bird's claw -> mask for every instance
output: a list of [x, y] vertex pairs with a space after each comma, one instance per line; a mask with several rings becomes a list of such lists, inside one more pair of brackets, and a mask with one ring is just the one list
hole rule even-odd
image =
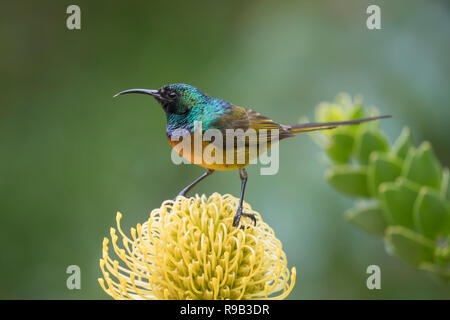
[[253, 221], [254, 225], [255, 227], [257, 222], [256, 216], [255, 214], [243, 213], [242, 214], [242, 215], [249, 218]]
[[[256, 219], [256, 215], [242, 212], [242, 208], [238, 208], [233, 220], [233, 226], [235, 227], [239, 226], [239, 224], [241, 216], [247, 217], [251, 219], [253, 222], [255, 227], [256, 225], [257, 220]], [[243, 226], [240, 227], [243, 229]]]

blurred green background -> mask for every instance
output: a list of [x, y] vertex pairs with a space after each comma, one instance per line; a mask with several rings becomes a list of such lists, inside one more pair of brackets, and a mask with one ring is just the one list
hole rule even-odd
[[[366, 104], [378, 106], [382, 114], [391, 114], [395, 117], [380, 124], [392, 141], [406, 124], [412, 129], [416, 143], [429, 139], [444, 166], [450, 165], [449, 131], [450, 35], [450, 5], [445, 1], [250, 1], [172, 1], [165, 3], [153, 1], [18, 1], [2, 2], [0, 13], [0, 35], [3, 43], [0, 52], [0, 82], [0, 299], [108, 299], [97, 283], [102, 242], [115, 222], [115, 211], [124, 212], [123, 222], [127, 228], [144, 221], [150, 212], [204, 171], [191, 165], [177, 166], [170, 161], [170, 148], [165, 136], [165, 115], [152, 98], [135, 95], [113, 100], [115, 92], [136, 87], [157, 88], [167, 83], [182, 82], [193, 84], [208, 93], [240, 105], [255, 108], [263, 114], [283, 123], [297, 122], [302, 115], [313, 119], [315, 105], [324, 100], [330, 101], [341, 91], [364, 96]], [[290, 299], [408, 299], [450, 298], [450, 287], [388, 255], [381, 240], [356, 229], [343, 219], [343, 213], [352, 202], [329, 187], [322, 176], [325, 169], [322, 152], [306, 134], [280, 144], [280, 173], [272, 176], [260, 176], [257, 166], [250, 168], [246, 200], [261, 213], [282, 241], [291, 267], [297, 266], [298, 280]], [[215, 191], [239, 195], [238, 172], [222, 172], [210, 177], [195, 190], [200, 193]], [[366, 28], [366, 8], [370, 3], [381, 6], [382, 29], [371, 31]], [[66, 9], [71, 3], [81, 6], [81, 30], [71, 31], [66, 28]], [[381, 267], [381, 290], [368, 290], [366, 268], [373, 263]], [[81, 268], [81, 290], [68, 290], [66, 268], [73, 263]]]

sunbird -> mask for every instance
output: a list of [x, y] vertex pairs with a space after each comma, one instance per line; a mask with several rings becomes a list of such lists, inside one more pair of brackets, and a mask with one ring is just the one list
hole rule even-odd
[[[150, 95], [161, 105], [166, 115], [166, 134], [170, 144], [179, 154], [190, 162], [207, 169], [203, 174], [179, 192], [178, 196], [185, 196], [194, 186], [217, 170], [238, 170], [241, 182], [240, 198], [238, 208], [233, 220], [233, 226], [238, 227], [242, 216], [250, 218], [256, 224], [256, 215], [243, 212], [243, 203], [245, 190], [248, 177], [246, 168], [254, 158], [259, 156], [280, 140], [294, 136], [298, 133], [319, 130], [331, 129], [345, 125], [354, 125], [383, 118], [387, 118], [391, 116], [378, 116], [346, 121], [314, 123], [306, 123], [287, 125], [280, 124], [252, 110], [238, 106], [221, 99], [208, 96], [195, 87], [187, 84], [178, 83], [165, 85], [156, 90], [144, 89], [132, 89], [119, 92], [114, 97], [121, 95], [134, 93]], [[176, 147], [187, 137], [192, 138], [195, 132], [197, 123], [201, 123], [201, 133], [202, 137], [209, 129], [215, 129], [222, 133], [223, 137], [222, 141], [209, 139], [202, 139], [202, 144], [200, 148], [196, 148], [192, 145], [190, 152]], [[258, 135], [264, 131], [277, 132], [276, 139], [269, 134], [252, 137], [246, 137], [245, 144], [234, 144], [236, 136], [229, 133], [240, 129], [245, 132], [252, 128]], [[217, 151], [222, 151], [223, 161], [212, 161], [203, 158], [204, 152], [213, 143]], [[233, 146], [232, 152], [234, 156], [231, 162], [226, 159], [226, 150], [227, 143]], [[194, 159], [201, 159], [195, 162]], [[242, 162], [237, 159], [244, 159]]]

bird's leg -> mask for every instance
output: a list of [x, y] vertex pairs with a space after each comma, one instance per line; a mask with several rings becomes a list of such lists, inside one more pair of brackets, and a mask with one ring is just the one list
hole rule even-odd
[[244, 197], [245, 189], [248, 176], [246, 170], [244, 169], [240, 169], [239, 173], [241, 181], [241, 190], [239, 204], [237, 211], [234, 217], [233, 224], [234, 227], [237, 227], [239, 224], [241, 216], [248, 217], [254, 222], [254, 225], [256, 225], [256, 219], [255, 214], [251, 214], [242, 212], [243, 208], [242, 206]]
[[188, 192], [197, 184], [202, 180], [213, 173], [215, 171], [211, 169], [207, 169], [207, 171], [194, 181], [183, 189], [178, 195], [179, 196], [183, 196], [183, 198], [186, 194]]

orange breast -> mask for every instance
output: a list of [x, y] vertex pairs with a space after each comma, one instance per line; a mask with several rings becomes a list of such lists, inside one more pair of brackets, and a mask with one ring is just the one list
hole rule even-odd
[[235, 147], [228, 151], [221, 146], [217, 146], [213, 143], [202, 140], [197, 142], [198, 146], [194, 140], [194, 134], [190, 134], [189, 138], [185, 137], [177, 141], [168, 138], [170, 144], [176, 152], [191, 163], [206, 168], [216, 170], [234, 170], [243, 168], [249, 165], [251, 160], [257, 158], [259, 154], [256, 149], [254, 153], [247, 145], [240, 148]]

